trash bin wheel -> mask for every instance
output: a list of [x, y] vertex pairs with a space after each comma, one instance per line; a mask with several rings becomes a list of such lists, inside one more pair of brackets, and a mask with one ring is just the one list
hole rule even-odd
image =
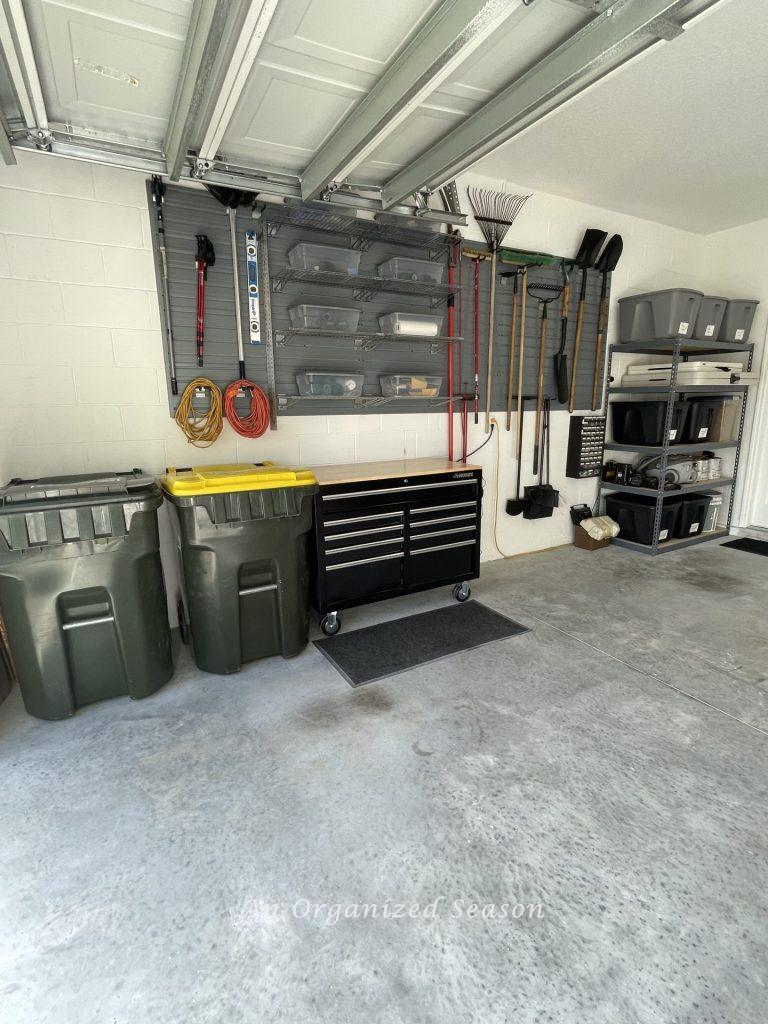
[[337, 634], [341, 627], [341, 620], [338, 612], [330, 612], [322, 617], [320, 623], [320, 628], [326, 636], [332, 636]]
[[189, 644], [190, 640], [190, 634], [183, 601], [180, 598], [177, 603], [177, 611], [180, 635], [184, 644]]
[[471, 589], [468, 583], [466, 581], [455, 585], [452, 591], [453, 597], [460, 603], [466, 602], [471, 597]]

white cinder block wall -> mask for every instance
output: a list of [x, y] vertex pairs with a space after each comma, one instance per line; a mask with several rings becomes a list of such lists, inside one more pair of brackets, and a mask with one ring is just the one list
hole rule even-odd
[[[4, 478], [141, 466], [157, 474], [167, 465], [265, 459], [305, 465], [447, 455], [447, 418], [445, 414], [282, 417], [277, 432], [256, 441], [242, 440], [227, 426], [213, 450], [200, 451], [187, 444], [167, 411], [158, 301], [155, 286], [150, 222], [143, 174], [20, 152], [18, 167], [0, 167], [0, 371], [4, 385], [0, 417], [0, 472]], [[701, 286], [708, 254], [706, 238], [501, 181], [467, 175], [459, 182], [462, 198], [468, 182], [511, 191], [534, 191], [508, 238], [517, 247], [573, 254], [586, 227], [595, 226], [624, 235], [625, 251], [614, 277], [613, 295], [680, 284]], [[485, 560], [569, 542], [571, 534], [568, 505], [594, 499], [596, 485], [564, 479], [564, 463], [569, 415], [557, 410], [552, 416], [552, 479], [562, 493], [562, 506], [550, 520], [532, 522], [505, 517], [504, 502], [514, 489], [513, 433], [499, 433], [498, 550], [493, 539], [493, 513], [496, 490], [497, 438], [476, 457], [484, 466], [486, 485], [483, 550]], [[481, 428], [472, 427], [470, 449], [485, 439]], [[530, 470], [530, 445], [526, 445], [524, 473]], [[473, 223], [466, 234], [481, 238]]]

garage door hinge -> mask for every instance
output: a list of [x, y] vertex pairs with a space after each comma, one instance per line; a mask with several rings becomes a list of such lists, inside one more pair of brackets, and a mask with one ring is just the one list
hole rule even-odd
[[47, 129], [42, 129], [32, 128], [27, 133], [27, 138], [34, 143], [39, 150], [49, 152], [52, 150], [53, 140], [53, 135], [51, 131]]
[[212, 161], [198, 157], [194, 157], [192, 165], [191, 174], [192, 177], [199, 180], [203, 179], [212, 166]]

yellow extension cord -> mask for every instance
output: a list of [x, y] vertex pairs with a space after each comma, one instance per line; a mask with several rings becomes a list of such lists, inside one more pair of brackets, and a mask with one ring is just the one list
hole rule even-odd
[[[216, 384], [208, 378], [198, 377], [191, 381], [184, 389], [175, 414], [175, 420], [187, 438], [188, 442], [198, 448], [207, 448], [217, 440], [223, 430], [223, 406], [222, 393]], [[204, 413], [197, 413], [193, 405], [195, 391], [200, 388], [208, 389], [211, 395], [209, 409]]]

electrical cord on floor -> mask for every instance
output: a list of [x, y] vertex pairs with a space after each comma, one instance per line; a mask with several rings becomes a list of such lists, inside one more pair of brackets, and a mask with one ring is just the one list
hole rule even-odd
[[[179, 401], [175, 416], [176, 422], [187, 438], [188, 442], [198, 448], [209, 448], [219, 437], [223, 428], [222, 405], [222, 394], [217, 385], [206, 377], [197, 377], [186, 386]], [[194, 409], [193, 400], [198, 389], [208, 389], [210, 393], [210, 404], [206, 413], [199, 413]]]
[[[249, 438], [257, 438], [262, 436], [268, 429], [270, 425], [270, 406], [266, 395], [257, 385], [246, 379], [240, 379], [227, 386], [224, 393], [224, 411], [226, 418], [235, 431], [241, 436]], [[250, 391], [250, 412], [245, 416], [240, 416], [236, 410], [234, 404], [240, 390]]]

